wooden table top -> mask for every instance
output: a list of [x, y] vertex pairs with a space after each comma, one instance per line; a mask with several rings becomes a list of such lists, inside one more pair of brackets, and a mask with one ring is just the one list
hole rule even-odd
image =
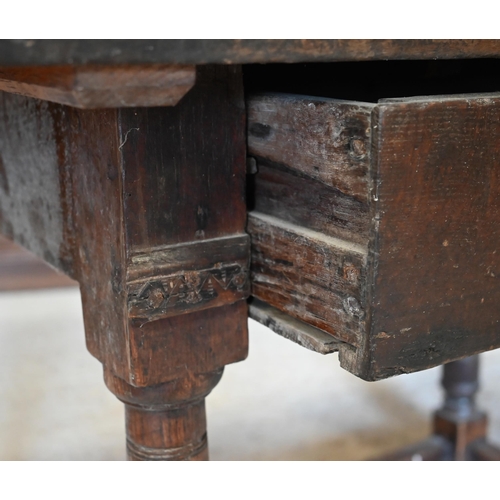
[[441, 39], [399, 40], [382, 39], [368, 40], [349, 40], [345, 39], [329, 40], [321, 39], [299, 40], [226, 40], [0, 40], [0, 66], [82, 65], [83, 64], [208, 64], [212, 63], [235, 64], [282, 62], [288, 63], [391, 59], [438, 59], [499, 57], [500, 52], [500, 40], [445, 40]]

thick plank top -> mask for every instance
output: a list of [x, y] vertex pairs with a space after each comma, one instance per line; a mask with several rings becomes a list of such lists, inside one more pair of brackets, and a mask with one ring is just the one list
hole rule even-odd
[[20, 66], [102, 64], [201, 64], [215, 63], [232, 64], [284, 62], [316, 62], [389, 59], [437, 59], [499, 57], [500, 53], [500, 40], [319, 40], [224, 40], [0, 40], [0, 66]]

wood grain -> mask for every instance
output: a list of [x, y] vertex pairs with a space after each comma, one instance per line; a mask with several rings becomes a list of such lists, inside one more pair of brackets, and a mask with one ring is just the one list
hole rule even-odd
[[[115, 111], [71, 111], [76, 116], [97, 116], [105, 130], [100, 134], [79, 132], [71, 141], [99, 141], [91, 147], [85, 145], [77, 146], [75, 152], [82, 166], [76, 170], [74, 184], [77, 189], [75, 215], [79, 228], [85, 228], [79, 242], [80, 269], [85, 269], [82, 286], [89, 350], [119, 376], [130, 383], [143, 386], [164, 382], [183, 375], [190, 366], [198, 366], [210, 371], [246, 356], [245, 298], [248, 293], [248, 283], [233, 272], [235, 292], [222, 290], [220, 300], [205, 302], [204, 307], [218, 306], [222, 309], [214, 314], [199, 315], [200, 304], [197, 300], [181, 301], [174, 312], [184, 314], [184, 319], [173, 316], [166, 322], [164, 313], [144, 314], [128, 301], [138, 283], [147, 296], [146, 307], [158, 305], [137, 280], [152, 281], [164, 272], [157, 261], [160, 255], [172, 272], [181, 274], [187, 294], [196, 292], [196, 284], [204, 281], [203, 263], [244, 266], [248, 261], [249, 245], [243, 231], [245, 218], [244, 195], [245, 149], [243, 130], [244, 116], [241, 76], [238, 68], [201, 68], [198, 77], [199, 85], [175, 108], [143, 108]], [[202, 349], [200, 365], [191, 364], [198, 354], [189, 350], [198, 341], [203, 346], [227, 344], [228, 348], [215, 350], [208, 356]], [[227, 248], [227, 236], [245, 239], [245, 243]], [[96, 222], [102, 233], [99, 239], [95, 237]], [[101, 312], [103, 303], [110, 304], [109, 310]], [[210, 255], [223, 261], [208, 262]], [[205, 334], [202, 342], [199, 337], [200, 326]], [[241, 302], [237, 307], [228, 306], [237, 300]], [[183, 245], [185, 249], [179, 253], [177, 245]], [[188, 258], [186, 248], [193, 250]], [[114, 122], [107, 124], [106, 115]], [[210, 93], [210, 101], [203, 98]]]
[[292, 341], [310, 350], [323, 354], [328, 354], [339, 351], [343, 344], [332, 336], [308, 324], [296, 319], [260, 300], [253, 297], [250, 302], [249, 309], [249, 317], [261, 323], [279, 335]]
[[[122, 399], [131, 394], [126, 406], [129, 456], [134, 459], [207, 459], [204, 398], [218, 381], [225, 365], [245, 358], [248, 351], [247, 316], [249, 237], [244, 233], [246, 156], [244, 128], [245, 120], [241, 67], [203, 67], [197, 71], [197, 84], [176, 107], [85, 110], [3, 92], [0, 113], [0, 183], [0, 223], [3, 230], [50, 261], [54, 266], [69, 271], [80, 283], [88, 350], [102, 362], [112, 383], [107, 385]], [[177, 279], [177, 290], [171, 290], [165, 307], [157, 302], [159, 288], [151, 289], [163, 280]], [[143, 403], [154, 393], [154, 401]]]
[[[499, 165], [500, 103], [498, 94], [478, 94], [381, 100], [364, 118], [368, 127], [361, 144], [373, 139], [363, 159], [365, 198], [346, 188], [350, 173], [349, 148], [354, 132], [344, 125], [352, 108], [339, 101], [323, 100], [332, 116], [342, 116], [343, 146], [336, 149], [335, 135], [314, 124], [326, 122], [324, 109], [309, 106], [310, 97], [273, 95], [250, 97], [249, 142], [251, 153], [257, 157], [257, 173], [252, 176], [252, 206], [256, 208], [249, 216], [248, 230], [252, 237], [252, 295], [296, 319], [323, 330], [357, 349], [340, 351], [340, 364], [368, 381], [427, 368], [500, 346], [497, 277], [500, 271], [498, 219], [500, 215]], [[310, 166], [322, 161], [326, 174], [314, 175]], [[343, 106], [344, 113], [334, 114], [336, 105]], [[324, 151], [333, 151], [329, 158]]]
[[247, 40], [90, 40], [27, 40], [2, 40], [0, 44], [0, 66], [83, 64], [142, 64], [149, 63], [172, 64], [235, 64], [281, 62], [293, 63], [312, 61], [322, 62], [347, 60], [463, 58], [498, 57], [500, 50], [499, 40], [471, 40], [421, 39], [417, 40], [367, 39], [363, 40], [343, 39], [294, 39], [285, 40], [273, 39]]
[[423, 369], [500, 346], [500, 314], [497, 305], [500, 299], [500, 289], [497, 282], [500, 271], [500, 162], [500, 119], [500, 98], [498, 94], [414, 98], [381, 102], [378, 111], [374, 147], [376, 151], [375, 200], [371, 209], [372, 218], [378, 222], [373, 226], [370, 250], [372, 257], [369, 299], [372, 304], [369, 352], [373, 360], [369, 373], [376, 378], [404, 371]]
[[123, 161], [124, 181], [124, 208], [127, 220], [127, 255], [152, 248], [243, 233], [246, 215], [245, 195], [246, 148], [244, 135], [245, 113], [240, 67], [202, 67], [197, 70], [197, 85], [177, 106], [170, 108], [120, 109], [120, 144], [119, 153]]
[[296, 173], [321, 182], [359, 200], [367, 200], [367, 172], [370, 161], [370, 115], [373, 105], [369, 104], [284, 94], [254, 95], [247, 100], [248, 112], [248, 146], [250, 155], [278, 164]]
[[11, 94], [0, 92], [0, 231], [50, 264], [74, 277], [72, 246], [67, 236], [70, 231], [71, 222], [67, 211], [66, 186], [61, 181], [64, 177], [64, 144], [58, 140], [58, 110], [52, 104]]
[[58, 123], [61, 141], [65, 151], [64, 160], [69, 177], [63, 182], [71, 201], [67, 211], [71, 221], [72, 230], [68, 236], [72, 238], [75, 270], [81, 291], [87, 348], [93, 355], [117, 374], [127, 380], [131, 379], [130, 343], [127, 325], [126, 303], [127, 299], [125, 245], [124, 228], [125, 222], [123, 210], [121, 164], [119, 155], [118, 114], [116, 110], [81, 110], [59, 105], [60, 117]]
[[352, 242], [367, 247], [370, 226], [369, 213], [369, 204], [367, 199], [361, 201], [321, 182], [282, 168], [276, 165], [268, 165], [262, 161], [258, 161], [258, 175], [252, 176], [250, 202], [255, 210], [281, 219], [288, 222], [337, 238]]
[[269, 303], [292, 316], [333, 335], [338, 339], [354, 346], [359, 345], [360, 335], [364, 332], [365, 302], [363, 291], [365, 276], [366, 250], [358, 245], [347, 243], [304, 228], [286, 223], [276, 218], [255, 212], [250, 212], [248, 220], [248, 230], [252, 236], [252, 263], [251, 267], [252, 295], [265, 302]]
[[103, 377], [108, 387], [126, 406], [127, 454], [129, 459], [134, 461], [153, 460], [195, 461], [208, 459], [205, 407], [205, 398], [219, 381], [222, 375], [222, 369], [214, 372], [197, 374], [175, 380], [171, 382], [140, 389], [129, 385], [106, 369]]
[[173, 106], [193, 87], [195, 80], [195, 67], [186, 65], [140, 65], [128, 66], [124, 65], [110, 66], [87, 65], [81, 67], [70, 65], [45, 67], [39, 66], [0, 68], [0, 90], [8, 92], [85, 109], [145, 106]]
[[166, 246], [147, 253], [132, 256], [132, 264], [127, 269], [128, 304], [129, 316], [137, 324], [142, 325], [149, 321], [225, 305], [247, 298], [250, 292], [249, 269], [249, 235], [239, 235], [192, 242], [185, 244]]

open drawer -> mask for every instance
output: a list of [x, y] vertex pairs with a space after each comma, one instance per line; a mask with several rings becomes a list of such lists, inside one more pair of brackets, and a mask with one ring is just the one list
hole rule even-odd
[[285, 335], [320, 352], [338, 350], [342, 366], [368, 381], [423, 369], [500, 346], [500, 94], [479, 94], [386, 99], [373, 104], [287, 94], [256, 94], [248, 99], [248, 154], [256, 160], [256, 172], [250, 180], [252, 209], [247, 219], [252, 242], [252, 293], [251, 316]]

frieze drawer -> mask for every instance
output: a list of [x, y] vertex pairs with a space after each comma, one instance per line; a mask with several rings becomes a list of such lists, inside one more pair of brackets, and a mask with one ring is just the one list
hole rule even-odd
[[315, 349], [321, 344], [339, 351], [341, 365], [367, 381], [424, 369], [500, 346], [500, 226], [497, 222], [500, 212], [500, 94], [479, 94], [386, 99], [373, 104], [285, 94], [259, 94], [248, 98], [248, 153], [256, 160], [257, 170], [250, 180], [251, 206], [247, 228], [252, 240], [251, 280], [253, 301], [251, 316], [296, 340]]

